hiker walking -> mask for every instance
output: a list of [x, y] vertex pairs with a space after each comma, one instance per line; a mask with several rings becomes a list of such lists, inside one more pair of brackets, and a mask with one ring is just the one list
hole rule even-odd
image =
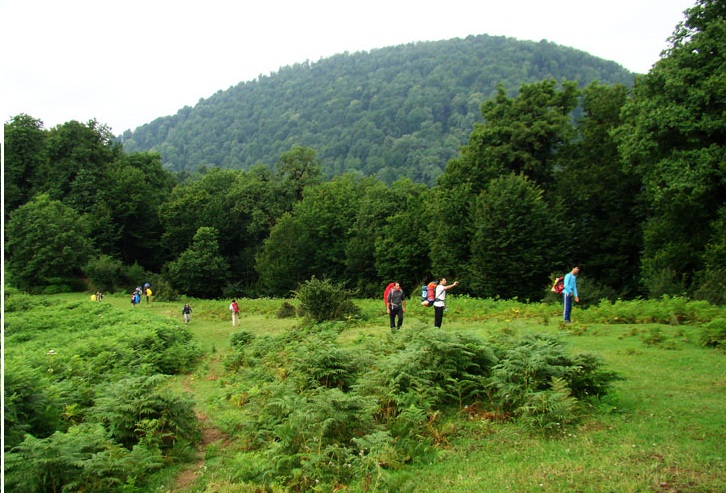
[[458, 285], [458, 281], [456, 281], [451, 285], [447, 285], [447, 279], [442, 277], [436, 287], [435, 291], [434, 312], [434, 326], [437, 328], [441, 328], [445, 306], [446, 291]]
[[579, 303], [579, 297], [577, 289], [577, 276], [580, 270], [580, 267], [576, 265], [572, 269], [564, 278], [563, 298], [564, 306], [563, 317], [565, 323], [571, 323], [571, 315], [573, 299], [574, 301]]
[[189, 304], [190, 303], [185, 303], [184, 308], [183, 306], [182, 312], [185, 322], [188, 326], [191, 316], [192, 310]]
[[232, 326], [236, 326], [238, 324], [239, 320], [239, 307], [235, 299], [234, 298], [229, 306], [229, 308], [232, 319]]
[[406, 305], [405, 293], [400, 286], [400, 283], [395, 282], [387, 296], [387, 313], [389, 314], [390, 326], [392, 332], [401, 328]]

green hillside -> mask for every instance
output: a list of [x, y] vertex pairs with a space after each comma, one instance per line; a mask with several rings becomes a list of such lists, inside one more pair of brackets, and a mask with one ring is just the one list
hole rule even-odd
[[499, 83], [512, 95], [522, 84], [548, 79], [576, 81], [582, 86], [596, 80], [602, 83], [632, 85], [634, 75], [615, 63], [597, 58], [579, 50], [560, 46], [544, 40], [538, 43], [497, 36], [480, 35], [442, 41], [413, 43], [364, 52], [339, 54], [316, 62], [307, 62], [280, 68], [278, 72], [242, 83], [202, 100], [194, 107], [184, 107], [176, 115], [163, 117], [123, 135], [124, 149], [129, 152], [150, 150], [160, 152], [164, 167], [172, 171], [190, 170], [213, 166], [245, 170], [256, 163], [272, 164], [294, 145], [301, 145], [315, 149], [322, 162], [324, 175], [330, 177], [350, 170], [376, 176], [389, 183], [403, 177], [431, 185], [466, 141], [475, 122], [481, 121], [481, 103], [494, 97]]

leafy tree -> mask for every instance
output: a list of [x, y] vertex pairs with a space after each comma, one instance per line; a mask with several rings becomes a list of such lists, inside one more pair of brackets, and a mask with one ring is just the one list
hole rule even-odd
[[34, 290], [54, 285], [59, 286], [67, 286], [70, 280], [80, 275], [82, 266], [87, 262], [92, 250], [92, 244], [89, 238], [89, 225], [87, 217], [82, 216], [70, 207], [57, 200], [51, 200], [47, 194], [42, 194], [15, 210], [10, 216], [6, 229], [7, 238], [5, 264], [11, 276], [12, 283], [21, 289]]
[[378, 280], [379, 278], [375, 253], [377, 240], [381, 234], [381, 230], [387, 219], [399, 206], [390, 192], [390, 188], [379, 180], [369, 179], [370, 183], [366, 187], [360, 200], [356, 216], [350, 231], [350, 235], [345, 246], [346, 278], [350, 280], [350, 285], [359, 295], [372, 296], [379, 291]]
[[120, 260], [108, 255], [101, 255], [90, 260], [83, 268], [83, 274], [87, 277], [92, 288], [106, 292], [113, 292], [120, 288], [124, 287], [123, 265]]
[[712, 230], [709, 226], [716, 218], [726, 196], [726, 183], [724, 170], [726, 133], [723, 116], [726, 111], [726, 73], [723, 69], [726, 59], [726, 33], [723, 29], [726, 7], [722, 1], [699, 0], [694, 7], [686, 11], [686, 21], [678, 26], [670, 40], [671, 44], [648, 74], [637, 79], [632, 98], [624, 108], [624, 124], [620, 129], [621, 151], [632, 172], [642, 179], [649, 216], [645, 224], [642, 269], [644, 284], [651, 295], [680, 293], [692, 287], [694, 274], [704, 267], [703, 250], [711, 240]]
[[392, 197], [385, 219], [375, 239], [375, 262], [379, 278], [386, 280], [397, 280], [405, 286], [418, 286], [430, 271], [428, 230], [430, 193], [426, 186], [414, 183], [408, 179], [402, 179], [391, 184], [389, 195]]
[[276, 225], [257, 259], [257, 268], [266, 287], [279, 286], [281, 281], [287, 285], [287, 291], [296, 287], [286, 283], [296, 280], [304, 280], [315, 274], [338, 282], [343, 281], [346, 267], [345, 250], [358, 208], [362, 192], [362, 180], [351, 175], [344, 175], [335, 178], [329, 182], [306, 188], [302, 202], [295, 204], [292, 215], [283, 217]]
[[445, 173], [439, 179], [439, 189], [437, 195], [437, 212], [432, 223], [432, 265], [436, 272], [459, 277], [463, 272], [463, 266], [472, 261], [471, 243], [473, 207], [479, 194], [488, 187], [491, 180], [513, 172], [528, 177], [545, 190], [551, 187], [557, 162], [557, 151], [574, 136], [570, 113], [576, 108], [578, 91], [575, 82], [565, 82], [559, 90], [554, 80], [545, 80], [538, 83], [524, 84], [516, 98], [509, 98], [500, 84], [496, 98], [481, 105], [485, 122], [476, 124], [470, 136], [468, 144], [462, 148], [460, 155], [448, 163]]
[[275, 295], [285, 296], [295, 290], [299, 284], [309, 277], [311, 271], [308, 260], [312, 257], [315, 245], [301, 221], [289, 213], [285, 213], [278, 221], [272, 230], [269, 238], [264, 241], [262, 249], [256, 257], [256, 268], [259, 274], [260, 282], [270, 294]]
[[510, 174], [491, 181], [489, 187], [480, 194], [477, 201], [475, 214], [472, 218], [471, 259], [468, 266], [471, 289], [477, 296], [530, 299], [541, 299], [543, 286], [548, 284], [549, 274], [557, 268], [561, 251], [567, 247], [567, 235], [563, 234], [564, 227], [555, 210], [551, 209], [543, 199], [543, 192], [534, 182], [521, 175]]
[[93, 120], [85, 124], [75, 121], [71, 121], [57, 126], [50, 130], [46, 138], [48, 161], [42, 172], [38, 186], [42, 190], [48, 193], [51, 198], [63, 201], [80, 213], [91, 213], [98, 199], [97, 194], [106, 188], [106, 182], [108, 167], [122, 153], [122, 149], [114, 140], [109, 128]]
[[322, 181], [321, 165], [313, 149], [299, 146], [294, 146], [291, 150], [281, 155], [277, 169], [283, 188], [291, 193], [294, 202], [302, 200], [303, 195], [303, 191], [306, 187], [318, 184]]
[[7, 221], [9, 214], [18, 207], [28, 201], [36, 190], [35, 182], [40, 179], [41, 170], [45, 168], [47, 157], [45, 143], [46, 133], [43, 129], [43, 122], [24, 114], [20, 114], [10, 120], [10, 122], [4, 125], [4, 149], [5, 153], [3, 166], [4, 182], [4, 220]]
[[160, 241], [163, 231], [159, 216], [159, 209], [171, 192], [176, 183], [171, 173], [162, 168], [159, 154], [147, 153], [135, 153], [120, 156], [108, 166], [106, 185], [98, 194], [99, 203], [94, 206], [94, 235], [97, 239], [108, 238], [108, 247], [100, 251], [119, 256], [127, 266], [136, 262], [149, 269], [159, 271], [164, 259], [164, 252]]
[[577, 122], [577, 138], [561, 150], [550, 202], [560, 201], [565, 209], [570, 250], [561, 250], [562, 266], [576, 261], [585, 265], [588, 277], [614, 289], [618, 296], [631, 296], [639, 292], [639, 256], [642, 245], [641, 225], [644, 218], [639, 198], [641, 181], [635, 175], [624, 172], [613, 131], [622, 123], [620, 113], [628, 98], [628, 89], [622, 85], [606, 86], [593, 82], [582, 91], [582, 115]]
[[481, 104], [484, 122], [476, 124], [469, 138], [469, 142], [462, 150], [460, 156], [449, 163], [440, 183], [443, 188], [452, 188], [466, 184], [470, 185], [472, 193], [476, 195], [488, 185], [489, 180], [510, 172], [521, 173], [543, 186], [551, 183], [557, 150], [573, 136], [573, 128], [569, 115], [576, 108], [578, 91], [575, 82], [564, 82], [559, 91], [555, 80], [522, 85], [516, 98], [509, 98], [503, 86], [499, 85], [496, 97]]
[[213, 298], [220, 295], [227, 280], [229, 267], [227, 262], [221, 255], [219, 249], [218, 233], [216, 229], [208, 227], [200, 227], [194, 236], [192, 245], [175, 260], [165, 265], [165, 276], [177, 290], [189, 296], [201, 298]]

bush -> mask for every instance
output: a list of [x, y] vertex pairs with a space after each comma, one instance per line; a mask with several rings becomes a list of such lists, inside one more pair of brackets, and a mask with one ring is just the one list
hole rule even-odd
[[102, 396], [97, 399], [96, 405], [90, 412], [91, 419], [103, 424], [114, 441], [131, 450], [139, 442], [152, 449], [157, 448], [162, 450], [171, 449], [179, 440], [195, 443], [200, 437], [197, 420], [193, 408], [194, 404], [191, 399], [175, 395], [169, 390], [159, 390], [160, 385], [167, 379], [162, 375], [122, 379], [106, 388]]
[[101, 255], [89, 261], [83, 268], [83, 273], [89, 280], [91, 290], [95, 291], [110, 292], [114, 292], [123, 287], [126, 281], [123, 271], [123, 266], [121, 261], [108, 255]]
[[702, 346], [707, 347], [714, 347], [724, 349], [726, 349], [726, 319], [722, 318], [717, 318], [706, 324], [703, 327], [700, 339]]
[[230, 346], [234, 349], [239, 349], [249, 344], [254, 338], [254, 334], [247, 330], [242, 330], [231, 335], [229, 340], [230, 342]]
[[[541, 416], [534, 419], [534, 413], [559, 415], [562, 409], [571, 408], [574, 404], [568, 397], [578, 398], [597, 397], [606, 395], [611, 383], [622, 378], [614, 372], [601, 369], [601, 363], [597, 357], [589, 355], [570, 356], [565, 350], [564, 345], [555, 337], [543, 335], [531, 335], [513, 343], [507, 342], [498, 352], [500, 363], [493, 368], [490, 384], [493, 390], [493, 400], [495, 405], [514, 415], [528, 418], [531, 424], [535, 424], [539, 427], [546, 427], [550, 420]], [[534, 402], [547, 403], [547, 406], [533, 407]]]
[[352, 293], [342, 286], [327, 279], [321, 280], [314, 277], [303, 283], [294, 294], [299, 303], [300, 309], [300, 314], [314, 323], [318, 323], [326, 321], [345, 320], [360, 314], [359, 308], [355, 306], [352, 300]]
[[296, 316], [297, 311], [295, 307], [291, 304], [289, 302], [285, 301], [280, 307], [277, 313], [277, 318], [292, 318]]

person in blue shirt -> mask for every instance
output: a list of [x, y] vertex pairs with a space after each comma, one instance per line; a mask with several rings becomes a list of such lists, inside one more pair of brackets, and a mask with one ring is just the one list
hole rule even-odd
[[565, 275], [564, 280], [563, 298], [564, 302], [564, 323], [571, 323], [571, 315], [573, 299], [574, 301], [579, 303], [579, 297], [577, 289], [577, 276], [580, 270], [580, 266], [574, 266], [571, 271]]

